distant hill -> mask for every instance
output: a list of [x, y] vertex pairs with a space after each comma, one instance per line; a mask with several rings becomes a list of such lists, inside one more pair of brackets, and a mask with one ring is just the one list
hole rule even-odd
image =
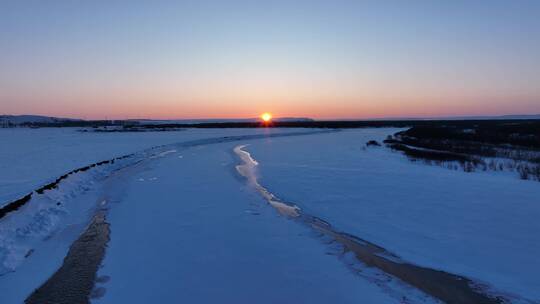
[[510, 115], [488, 116], [475, 116], [451, 117], [439, 118], [435, 118], [435, 120], [443, 119], [458, 120], [505, 120], [526, 119], [540, 119], [540, 114], [518, 114], [514, 115]]
[[[115, 120], [88, 120], [69, 118], [64, 118], [35, 115], [0, 115], [0, 128], [4, 127], [21, 126], [34, 127], [81, 127], [135, 124], [144, 125], [160, 125], [177, 124], [186, 125], [209, 124], [250, 124], [262, 122], [260, 118], [226, 119], [191, 119], [165, 120], [143, 119]], [[387, 121], [392, 122], [405, 121], [428, 121], [451, 120], [459, 121], [476, 120], [540, 120], [540, 114], [524, 114], [522, 115], [479, 116], [428, 117], [423, 118], [403, 117], [399, 118], [395, 117], [391, 118], [366, 119], [324, 120], [314, 120], [310, 118], [302, 117], [278, 117], [271, 119], [277, 123], [293, 124], [298, 123], [310, 123], [334, 121], [340, 121], [345, 123], [356, 122], [380, 122]]]
[[[101, 125], [99, 126], [110, 125], [117, 125], [127, 123], [131, 123], [145, 125], [183, 124], [225, 123], [245, 123], [260, 122], [261, 118], [233, 119], [190, 119], [168, 120], [139, 119], [121, 120], [87, 120], [68, 118], [64, 118], [35, 115], [0, 115], [0, 127], [21, 126], [61, 126], [68, 127]], [[276, 122], [309, 122], [314, 121], [313, 119], [300, 117], [279, 117], [272, 120]]]
[[522, 119], [531, 120], [540, 119], [540, 114], [524, 114], [522, 115], [518, 114], [513, 115], [486, 116], [477, 115], [479, 116], [457, 116], [435, 117], [387, 117], [372, 119], [346, 119], [354, 121], [356, 120], [363, 121], [361, 120], [374, 121], [405, 121], [414, 120], [412, 121], [421, 120], [518, 120]]
[[499, 116], [496, 118], [501, 119], [540, 119], [540, 114], [529, 114], [527, 115], [507, 115]]
[[60, 123], [70, 121], [83, 121], [79, 119], [63, 118], [45, 116], [33, 115], [0, 115], [0, 125], [7, 125], [5, 124], [17, 125], [37, 123]]

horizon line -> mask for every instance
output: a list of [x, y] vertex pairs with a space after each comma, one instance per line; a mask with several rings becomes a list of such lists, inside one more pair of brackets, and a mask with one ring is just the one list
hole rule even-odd
[[[521, 113], [512, 113], [508, 114], [476, 114], [455, 115], [411, 116], [394, 116], [372, 117], [342, 117], [320, 118], [315, 118], [307, 116], [277, 116], [272, 119], [274, 120], [287, 119], [307, 119], [315, 121], [350, 121], [373, 120], [434, 120], [457, 119], [491, 118], [500, 118], [516, 116], [529, 117], [540, 116], [540, 113], [527, 114]], [[94, 118], [88, 119], [83, 116], [54, 116], [39, 114], [0, 114], [0, 117], [5, 116], [34, 116], [61, 119], [67, 119], [89, 121], [105, 121], [109, 120], [128, 121], [144, 120], [151, 121], [169, 121], [210, 120], [225, 120], [229, 121], [240, 120], [258, 120], [261, 118], [257, 116], [249, 117], [236, 117], [232, 118], [216, 117], [175, 118], [150, 118], [146, 117], [132, 118], [110, 118], [106, 116], [103, 118]]]

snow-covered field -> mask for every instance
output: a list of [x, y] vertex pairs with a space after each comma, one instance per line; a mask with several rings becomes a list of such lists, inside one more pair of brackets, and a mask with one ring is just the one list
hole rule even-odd
[[393, 153], [385, 148], [369, 148], [363, 151], [362, 144], [371, 139], [383, 140], [388, 130], [372, 130], [346, 131], [312, 137], [285, 138], [277, 140], [256, 142], [247, 148], [254, 158], [258, 161], [261, 183], [284, 199], [330, 222], [339, 229], [375, 243], [397, 254], [404, 259], [418, 264], [459, 274], [484, 282], [500, 291], [513, 293], [540, 301], [540, 278], [538, 274], [540, 263], [540, 186], [537, 182], [519, 180], [512, 176], [482, 172], [476, 173], [449, 170], [441, 167], [409, 162], [400, 153]]
[[[438, 301], [410, 285], [377, 269], [366, 266], [349, 254], [343, 255], [335, 243], [268, 204], [257, 185], [303, 212], [329, 222], [336, 230], [351, 234], [382, 247], [406, 262], [467, 277], [482, 286], [482, 290], [514, 301], [539, 303], [540, 237], [540, 185], [536, 182], [519, 180], [512, 176], [484, 173], [466, 173], [408, 161], [404, 156], [383, 147], [364, 149], [365, 142], [372, 139], [381, 140], [397, 129], [362, 129], [331, 132], [318, 130], [270, 129], [188, 130], [176, 132], [121, 133], [80, 133], [73, 129], [0, 129], [2, 144], [0, 152], [0, 205], [27, 193], [73, 169], [99, 161], [137, 152], [131, 157], [70, 176], [58, 188], [33, 197], [24, 207], [0, 219], [0, 303], [21, 303], [59, 268], [71, 245], [84, 230], [97, 209], [105, 212], [111, 234], [91, 303], [209, 302], [242, 303], [429, 303]], [[237, 170], [241, 151], [249, 152], [258, 165], [246, 168], [253, 177], [249, 182]]]
[[197, 139], [214, 137], [223, 135], [254, 134], [263, 132], [255, 129], [231, 129], [227, 130], [207, 129], [192, 129], [175, 132], [139, 132], [111, 133], [77, 132], [78, 128], [49, 128], [41, 129], [19, 128], [0, 128], [0, 206], [5, 202], [23, 195], [40, 186], [73, 169], [118, 156], [135, 152], [155, 146]]

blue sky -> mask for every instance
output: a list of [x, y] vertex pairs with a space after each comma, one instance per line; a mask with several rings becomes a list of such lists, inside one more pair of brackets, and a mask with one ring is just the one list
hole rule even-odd
[[345, 118], [540, 113], [540, 1], [169, 1], [1, 1], [0, 9], [0, 113], [11, 114], [29, 113], [94, 118], [110, 117], [125, 118], [144, 117], [167, 118], [229, 117], [251, 117], [267, 110], [279, 116], [308, 116], [320, 118]]

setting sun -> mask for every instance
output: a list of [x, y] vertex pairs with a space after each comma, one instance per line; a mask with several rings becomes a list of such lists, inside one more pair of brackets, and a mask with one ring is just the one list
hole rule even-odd
[[266, 112], [267, 113], [263, 113], [261, 116], [261, 118], [264, 122], [268, 122], [271, 121], [272, 117], [272, 115], [270, 113]]

